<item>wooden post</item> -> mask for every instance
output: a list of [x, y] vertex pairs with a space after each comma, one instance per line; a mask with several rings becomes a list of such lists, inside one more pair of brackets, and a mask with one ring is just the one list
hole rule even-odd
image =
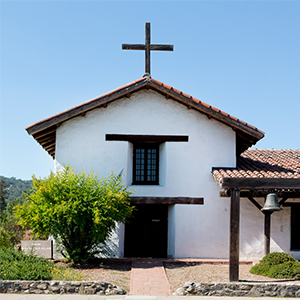
[[270, 243], [271, 225], [271, 216], [272, 212], [268, 211], [265, 211], [264, 214], [265, 218], [264, 219], [265, 223], [264, 224], [264, 254], [266, 255], [270, 253]]
[[230, 192], [231, 197], [230, 204], [230, 242], [229, 265], [229, 281], [239, 281], [239, 237], [240, 203], [240, 188], [232, 188]]
[[145, 23], [145, 44], [122, 44], [122, 49], [125, 50], [144, 50], [145, 52], [145, 74], [149, 74], [150, 76], [150, 52], [151, 50], [162, 51], [173, 51], [173, 45], [152, 44], [151, 44], [150, 23]]
[[150, 36], [150, 23], [145, 23], [145, 73], [148, 73], [150, 76], [150, 43], [151, 45]]

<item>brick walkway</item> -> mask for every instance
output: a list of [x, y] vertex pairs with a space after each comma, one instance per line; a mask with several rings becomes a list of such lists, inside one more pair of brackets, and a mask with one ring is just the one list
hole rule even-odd
[[163, 260], [159, 259], [135, 259], [132, 261], [131, 278], [130, 291], [129, 295], [137, 295], [160, 296], [165, 296], [170, 295], [170, 288], [167, 276], [164, 269], [163, 264]]
[[[196, 259], [192, 258], [180, 259], [155, 259], [151, 258], [147, 259], [140, 258], [126, 259], [126, 258], [122, 260], [124, 260], [132, 262], [131, 276], [130, 291], [129, 295], [159, 296], [166, 296], [170, 295], [170, 288], [167, 276], [165, 270], [163, 266], [163, 262], [187, 262], [211, 264], [229, 264], [229, 259]], [[254, 260], [240, 260], [240, 264], [253, 264], [259, 262]]]

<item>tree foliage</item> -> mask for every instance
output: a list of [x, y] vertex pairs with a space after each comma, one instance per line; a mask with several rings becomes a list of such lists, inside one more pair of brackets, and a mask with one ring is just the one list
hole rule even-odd
[[88, 175], [83, 171], [80, 173], [75, 173], [74, 169], [68, 166], [63, 171], [57, 174], [51, 173], [48, 178], [43, 179], [38, 179], [33, 176], [33, 190], [29, 192], [29, 196], [23, 205], [16, 206], [16, 215], [21, 225], [26, 228], [28, 225], [36, 235], [43, 236], [49, 234], [62, 244], [62, 254], [77, 263], [82, 263], [86, 261], [90, 258], [102, 252], [104, 247], [99, 246], [105, 244], [112, 231], [115, 227], [117, 222], [124, 222], [131, 215], [132, 209], [130, 202], [129, 196], [131, 192], [122, 184], [122, 176], [113, 174], [100, 180], [98, 179], [97, 175], [92, 172]]
[[[19, 222], [18, 221], [13, 214], [8, 214], [6, 213], [0, 221], [0, 239], [1, 241], [1, 236], [5, 241], [7, 238], [8, 242], [9, 247], [10, 246], [14, 246], [19, 243], [20, 243], [22, 238], [23, 238], [25, 232], [21, 226], [17, 224]], [[1, 247], [1, 243], [0, 241], [0, 245]]]
[[15, 198], [7, 203], [6, 210], [6, 215], [8, 216], [12, 216], [14, 214], [13, 210], [16, 205], [21, 205], [25, 202], [27, 195], [26, 191], [21, 194], [21, 196]]
[[6, 208], [6, 185], [3, 179], [1, 179], [0, 182], [0, 214], [2, 215]]
[[5, 184], [6, 200], [8, 202], [9, 202], [15, 198], [21, 196], [22, 192], [27, 191], [29, 191], [32, 187], [32, 180], [25, 180], [17, 179], [14, 177], [9, 178], [4, 176], [0, 176], [0, 180], [3, 180]]
[[20, 242], [24, 235], [24, 231], [21, 226], [17, 225], [17, 221], [13, 214], [12, 210], [13, 206], [17, 203], [22, 203], [24, 200], [24, 195], [22, 199], [14, 200], [18, 198], [16, 198], [10, 202], [6, 204], [7, 190], [7, 184], [2, 178], [0, 181], [0, 247], [3, 246], [7, 247], [9, 246], [13, 246]]

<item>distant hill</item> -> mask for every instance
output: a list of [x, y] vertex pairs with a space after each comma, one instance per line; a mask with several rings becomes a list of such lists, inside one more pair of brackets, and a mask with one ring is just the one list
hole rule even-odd
[[6, 197], [7, 201], [10, 201], [17, 197], [21, 196], [22, 192], [30, 190], [32, 187], [32, 180], [25, 180], [17, 179], [14, 177], [9, 178], [2, 176], [0, 176], [0, 180], [2, 180], [3, 179], [6, 184]]

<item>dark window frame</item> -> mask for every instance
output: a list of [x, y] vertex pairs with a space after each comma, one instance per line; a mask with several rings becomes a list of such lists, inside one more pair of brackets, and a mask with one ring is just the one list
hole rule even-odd
[[300, 221], [299, 214], [300, 216], [300, 204], [293, 204], [295, 205], [291, 205], [291, 247], [291, 251], [300, 251], [300, 239], [299, 235]]
[[[133, 173], [132, 184], [135, 185], [159, 185], [159, 144], [155, 143], [136, 143], [138, 144], [133, 144]], [[147, 172], [152, 170], [148, 170], [149, 164], [149, 158], [151, 161], [151, 153], [148, 152], [149, 149], [155, 150], [156, 157], [155, 158], [155, 164], [150, 163], [150, 165], [155, 166], [155, 175], [152, 174], [148, 175]], [[144, 162], [139, 164], [137, 164], [138, 160], [138, 155], [137, 150], [143, 150], [141, 149], [145, 150], [144, 153], [145, 157], [144, 158]], [[137, 169], [138, 165], [143, 166], [144, 174], [138, 174], [136, 173], [140, 170]], [[149, 176], [155, 176], [155, 180], [149, 180]], [[137, 176], [144, 176], [144, 178], [139, 180], [137, 180]]]

